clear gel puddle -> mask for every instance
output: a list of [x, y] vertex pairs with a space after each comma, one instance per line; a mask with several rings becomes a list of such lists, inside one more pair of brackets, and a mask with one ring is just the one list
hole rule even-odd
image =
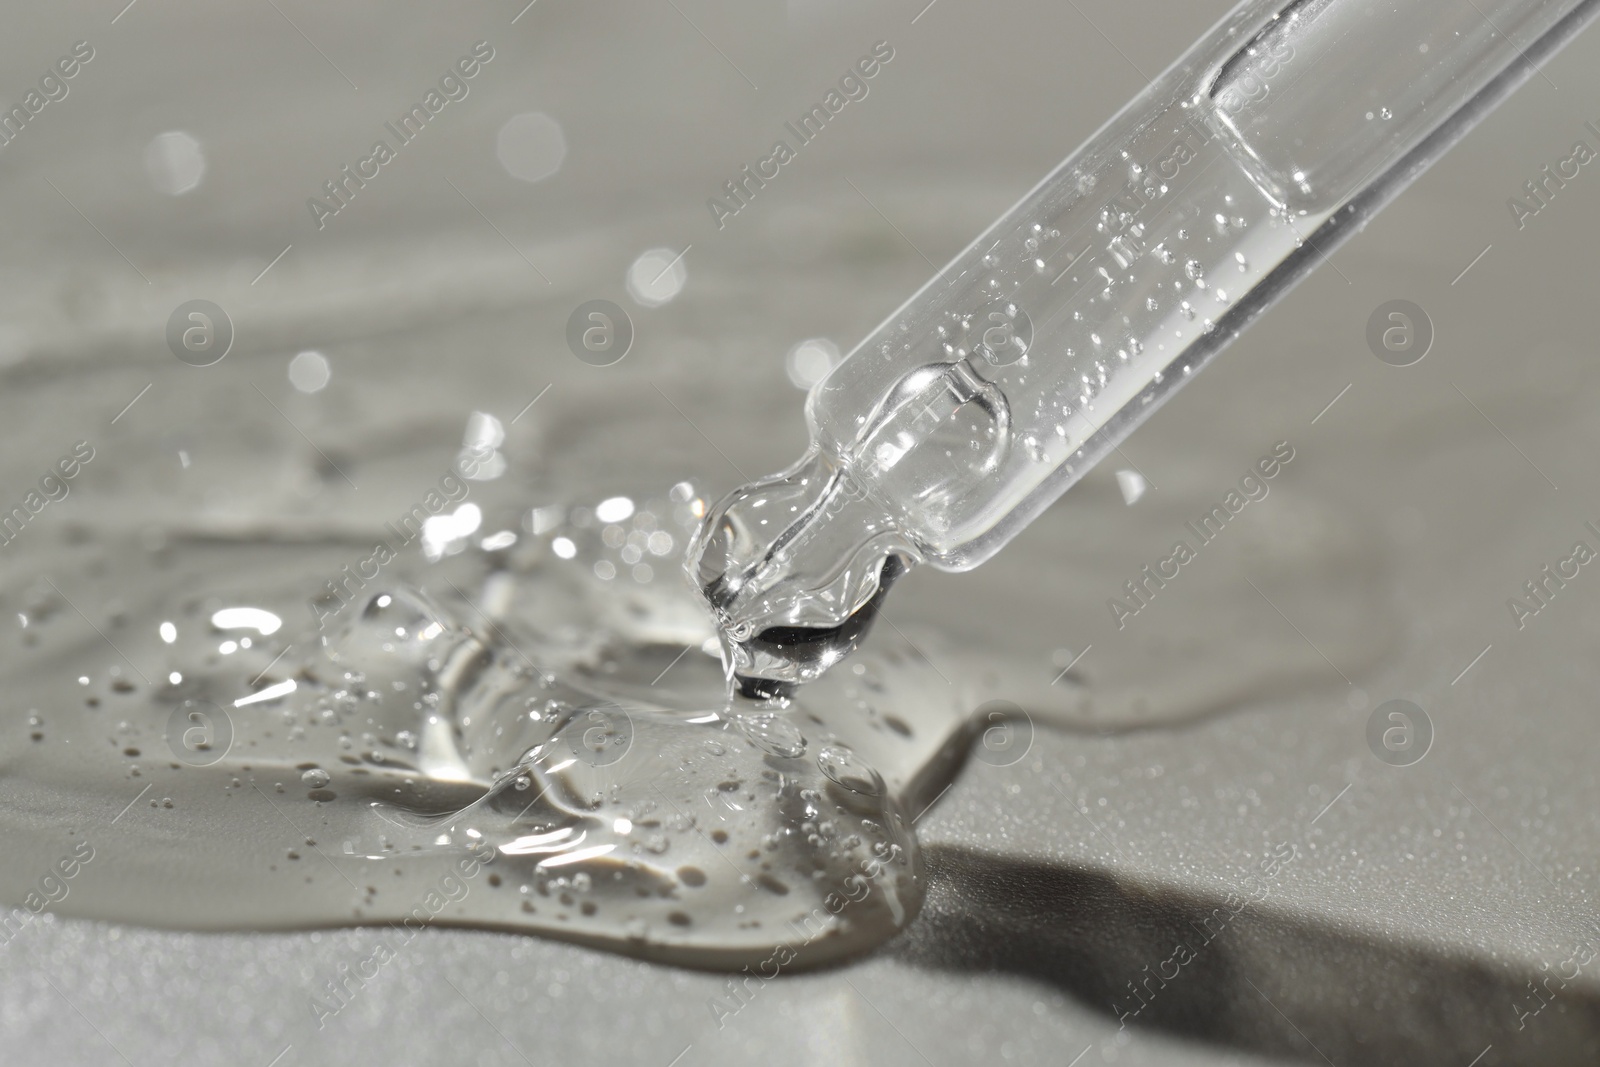
[[[1004, 767], [1025, 756], [1035, 723], [1094, 733], [1178, 722], [1283, 685], [1317, 684], [1327, 667], [1289, 633], [1263, 632], [1226, 661], [1226, 690], [1195, 664], [1168, 653], [1173, 694], [1083, 684], [1095, 671], [1072, 674], [989, 647], [962, 650], [904, 618], [781, 704], [729, 698], [712, 618], [676, 565], [706, 506], [685, 483], [609, 523], [589, 508], [536, 508], [518, 537], [503, 534], [434, 544], [431, 563], [412, 551], [362, 582], [370, 539], [176, 531], [158, 539], [74, 537], [30, 548], [37, 570], [10, 572], [6, 728], [0, 738], [0, 822], [13, 858], [0, 873], [0, 898], [15, 904], [37, 889], [32, 877], [82, 841], [95, 848], [95, 877], [76, 878], [53, 912], [187, 929], [280, 929], [355, 924], [462, 925], [518, 930], [687, 965], [738, 968], [779, 957], [785, 967], [813, 965], [875, 947], [915, 917], [924, 889], [912, 819], [945, 789], [970, 747], [994, 736], [994, 696], [1016, 699], [1032, 718], [983, 762]], [[1371, 593], [1318, 523], [1315, 540], [1279, 536], [1287, 585], [1263, 577], [1273, 599], [1374, 620]], [[1322, 648], [1352, 668], [1372, 659], [1371, 626], [1349, 626]], [[1057, 568], [1062, 588], [1093, 585], [1090, 578]]]
[[[138, 480], [75, 493], [55, 530], [25, 530], [1, 575], [0, 829], [10, 857], [0, 868], [0, 901], [19, 906], [40, 889], [39, 876], [83, 842], [96, 851], [87, 873], [46, 894], [55, 913], [187, 929], [293, 929], [356, 924], [460, 925], [515, 930], [688, 965], [805, 967], [873, 948], [914, 918], [924, 890], [912, 820], [944, 790], [969, 750], [983, 755], [969, 774], [1012, 774], [1050, 758], [1028, 740], [1047, 728], [1087, 735], [1173, 725], [1288, 690], [1342, 685], [1329, 660], [1353, 677], [1394, 646], [1377, 547], [1339, 511], [1284, 483], [1119, 635], [1092, 617], [1140, 561], [1114, 555], [1125, 506], [1113, 487], [1090, 480], [1062, 505], [1073, 551], [1021, 542], [954, 595], [921, 569], [898, 583], [890, 611], [852, 655], [796, 689], [786, 706], [729, 701], [711, 615], [679, 567], [708, 502], [665, 476], [620, 506], [569, 496], [572, 505], [517, 506], [533, 487], [480, 489], [484, 523], [475, 533], [442, 528], [421, 554], [411, 545], [371, 576], [372, 541], [416, 486], [367, 462], [360, 495], [319, 518], [281, 492], [211, 510], [198, 498], [173, 511]], [[1178, 531], [1220, 493], [1213, 477], [1185, 472], [1140, 507], [1149, 529]], [[243, 447], [206, 462], [242, 495], [252, 455]], [[1318, 620], [1315, 649], [1259, 598], [1293, 618]], [[565, 470], [600, 470], [610, 453], [567, 453]], [[994, 730], [996, 699], [1025, 715], [1015, 732]], [[1031, 620], [1070, 619], [1082, 633], [1043, 631]], [[1261, 593], [1239, 579], [1242, 558]]]
[[[20, 638], [1, 773], [8, 837], [27, 858], [87, 839], [106, 876], [79, 880], [54, 911], [183, 928], [283, 928], [362, 923], [458, 924], [521, 930], [692, 965], [739, 967], [789, 953], [804, 966], [875, 946], [915, 915], [924, 889], [911, 817], [945, 786], [966, 746], [969, 699], [911, 652], [869, 648], [780, 707], [740, 700], [730, 708], [709, 616], [667, 558], [656, 581], [596, 578], [597, 562], [612, 557], [598, 526], [564, 523], [499, 551], [470, 548], [410, 575], [400, 560], [360, 587], [341, 568], [344, 594], [308, 612], [304, 551], [253, 547], [249, 573], [237, 573], [238, 548], [196, 543], [104, 549], [111, 572], [159, 569], [168, 594], [114, 605], [91, 629], [76, 607], [92, 603], [93, 575], [34, 583], [18, 613]], [[696, 517], [683, 485], [673, 498], [642, 503], [628, 524], [642, 543], [659, 530], [682, 546]]]
[[[781, 704], [729, 698], [710, 612], [678, 572], [678, 560], [707, 505], [684, 482], [610, 523], [593, 507], [524, 509], [520, 532], [439, 541], [427, 562], [413, 549], [364, 582], [369, 535], [170, 529], [164, 536], [36, 538], [7, 581], [6, 729], [0, 735], [0, 827], [12, 858], [0, 871], [0, 901], [23, 903], [55, 861], [84, 841], [95, 850], [94, 877], [78, 877], [49, 906], [61, 914], [190, 929], [284, 929], [356, 924], [459, 925], [517, 930], [697, 967], [809, 966], [873, 948], [914, 918], [925, 888], [912, 822], [946, 787], [970, 748], [996, 737], [994, 697], [1015, 699], [1029, 715], [975, 771], [999, 773], [1026, 755], [1036, 724], [1092, 734], [1178, 722], [1276, 689], [1326, 683], [1327, 663], [1241, 596], [1162, 603], [1179, 622], [1199, 609], [1238, 622], [1223, 645], [1163, 651], [1169, 670], [1134, 686], [1088, 682], [1136, 651], [1132, 643], [1072, 675], [1012, 649], [956, 646], [960, 618], [943, 618], [937, 634], [904, 617]], [[1272, 527], [1282, 577], [1262, 576], [1263, 590], [1290, 610], [1308, 602], [1352, 619], [1320, 648], [1353, 671], [1375, 656], [1373, 591], [1321, 519], [1309, 540]], [[1103, 570], [1087, 555], [1084, 575], [1058, 562], [1052, 574], [1062, 590], [1095, 588]], [[1085, 495], [1079, 524], [1111, 514]], [[1016, 604], [1027, 589], [1014, 583], [995, 595]], [[1005, 619], [1003, 607], [976, 606], [977, 617]]]

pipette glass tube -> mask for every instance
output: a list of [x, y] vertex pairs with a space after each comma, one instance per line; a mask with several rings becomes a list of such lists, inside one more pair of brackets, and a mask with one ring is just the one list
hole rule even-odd
[[691, 552], [688, 571], [720, 617], [731, 671], [766, 693], [813, 677], [850, 651], [891, 579], [918, 562], [957, 572], [986, 561], [1116, 445], [1264, 310], [1411, 181], [1600, 10], [1600, 0], [1252, 0], [1242, 3], [861, 342], [810, 394], [805, 408], [813, 445], [796, 467], [735, 491], [711, 510]]

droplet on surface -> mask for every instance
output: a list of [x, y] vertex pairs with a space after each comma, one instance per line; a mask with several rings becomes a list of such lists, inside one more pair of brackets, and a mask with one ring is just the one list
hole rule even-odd
[[1116, 472], [1116, 478], [1118, 485], [1126, 504], [1130, 506], [1136, 503], [1147, 491], [1148, 485], [1143, 476], [1136, 471], [1129, 469], [1123, 469]]
[[688, 279], [683, 254], [666, 248], [645, 250], [629, 267], [626, 278], [626, 288], [632, 298], [644, 307], [658, 307], [670, 302], [678, 296]]
[[568, 149], [561, 124], [543, 112], [527, 112], [513, 116], [502, 125], [496, 138], [496, 155], [501, 165], [511, 176], [528, 183], [539, 182], [559, 172]]
[[158, 191], [174, 197], [183, 195], [198, 187], [203, 179], [207, 164], [201, 143], [192, 135], [180, 129], [159, 134], [148, 143], [144, 152], [144, 164], [152, 186]]
[[801, 342], [793, 347], [786, 356], [785, 369], [790, 381], [798, 388], [808, 390], [829, 373], [840, 360], [840, 350], [831, 341], [821, 338], [813, 338]]
[[331, 370], [328, 360], [320, 352], [308, 350], [299, 353], [289, 362], [288, 375], [291, 385], [300, 392], [310, 394], [318, 393], [327, 385], [331, 377]]

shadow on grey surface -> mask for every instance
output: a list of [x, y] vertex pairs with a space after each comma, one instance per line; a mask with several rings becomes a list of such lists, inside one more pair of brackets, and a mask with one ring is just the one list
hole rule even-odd
[[[1102, 870], [1000, 858], [964, 848], [938, 847], [928, 849], [929, 892], [920, 917], [890, 951], [907, 963], [947, 971], [1011, 974], [1050, 984], [1087, 1006], [1121, 1019], [1131, 1033], [1156, 1032], [1242, 1051], [1339, 1067], [1403, 1064], [1413, 1067], [1488, 1067], [1506, 1064], [1593, 1064], [1600, 1061], [1600, 988], [1579, 978], [1562, 988], [1560, 962], [1535, 973], [1518, 973], [1499, 963], [1386, 940], [1328, 923], [1290, 916], [1225, 897], [1184, 893], [1122, 881]], [[1549, 981], [1541, 1001], [1531, 985]]]

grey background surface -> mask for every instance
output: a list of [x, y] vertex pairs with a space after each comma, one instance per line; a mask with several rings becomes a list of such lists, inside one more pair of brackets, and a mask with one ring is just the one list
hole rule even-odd
[[[1594, 302], [1600, 178], [1590, 166], [1519, 232], [1504, 202], [1600, 119], [1600, 35], [1569, 48], [1124, 446], [1156, 488], [1130, 508], [1101, 471], [978, 573], [908, 580], [895, 616], [1034, 686], [1092, 644], [1076, 673], [1090, 695], [1146, 683], [1157, 693], [1141, 726], [1135, 702], [1069, 729], [1038, 724], [1026, 759], [1006, 769], [973, 762], [918, 825], [932, 866], [928, 906], [902, 938], [856, 964], [772, 982], [719, 1028], [708, 1005], [728, 980], [511, 934], [430, 930], [320, 1031], [307, 993], [334, 968], [369, 952], [370, 931], [197, 935], [53, 918], [0, 950], [0, 1030], [9, 1060], [37, 1063], [869, 1063], [1593, 1063], [1600, 1051], [1600, 990], [1591, 965], [1536, 1003], [1528, 987], [1595, 942], [1595, 703], [1600, 596], [1587, 569], [1520, 631], [1504, 603], [1600, 519]], [[88, 471], [72, 519], [100, 530], [239, 529], [290, 514], [311, 530], [394, 512], [450, 458], [470, 410], [512, 415], [548, 384], [552, 391], [511, 434], [505, 501], [664, 484], [691, 471], [719, 491], [734, 484], [718, 446], [751, 475], [785, 465], [805, 444], [799, 404], [781, 362], [796, 340], [822, 335], [847, 348], [1223, 13], [1226, 3], [789, 3], [314, 4], [276, 0], [227, 5], [144, 1], [15, 7], [0, 38], [0, 100], [16, 100], [75, 40], [90, 40], [97, 56], [0, 157], [0, 377], [7, 493], [16, 494], [73, 439], [93, 433], [114, 460]], [[1294, 441], [1298, 459], [1246, 529], [1127, 632], [1110, 628], [1103, 601], [1278, 439]], [[880, 38], [897, 54], [858, 101], [721, 232], [704, 203]], [[304, 204], [479, 39], [496, 57], [430, 128], [320, 231]], [[226, 306], [239, 331], [235, 351], [205, 379], [172, 360], [161, 338], [170, 309], [197, 296]], [[585, 367], [561, 342], [570, 309], [599, 296], [629, 307], [639, 339], [616, 368]], [[495, 159], [496, 131], [529, 110], [555, 117], [568, 145], [560, 171], [535, 185], [513, 179]], [[1383, 365], [1362, 340], [1370, 311], [1396, 297], [1422, 304], [1438, 329], [1433, 352], [1411, 369]], [[1405, 769], [1379, 763], [1364, 738], [1371, 709], [1394, 697], [1426, 708], [1437, 735], [1427, 758]], [[1113, 1006], [1234, 894], [1258, 896], [1124, 1027]], [[196, 136], [209, 164], [200, 187], [178, 198], [154, 190], [142, 159], [151, 137], [174, 128]], [[688, 248], [683, 294], [658, 310], [629, 301], [622, 280], [640, 251]], [[315, 451], [252, 394], [257, 384], [324, 450], [362, 471], [360, 500], [318, 473]], [[305, 346], [328, 354], [335, 378], [316, 398], [290, 392], [283, 368]], [[1305, 580], [1282, 618], [1242, 580], [1272, 561]], [[1267, 686], [1268, 659], [1291, 646], [1309, 667]], [[1251, 873], [1282, 842], [1297, 856], [1270, 880]], [[1335, 542], [1345, 569], [1317, 570]]]

